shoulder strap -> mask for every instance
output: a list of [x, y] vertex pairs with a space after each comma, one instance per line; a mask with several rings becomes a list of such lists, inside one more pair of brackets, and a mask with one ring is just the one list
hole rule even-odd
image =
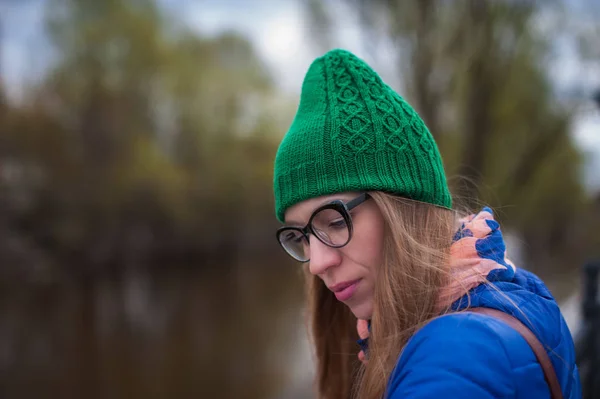
[[549, 357], [543, 346], [530, 329], [526, 327], [523, 323], [516, 318], [499, 310], [490, 308], [478, 307], [469, 309], [470, 311], [487, 315], [498, 319], [504, 322], [517, 331], [527, 342], [533, 351], [544, 373], [546, 381], [549, 387], [552, 399], [563, 399], [562, 391], [553, 366]]

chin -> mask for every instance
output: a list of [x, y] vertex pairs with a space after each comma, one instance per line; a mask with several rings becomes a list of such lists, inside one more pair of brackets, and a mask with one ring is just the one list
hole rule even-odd
[[373, 312], [373, 305], [371, 301], [367, 301], [369, 302], [365, 302], [351, 306], [349, 306], [350, 309], [357, 319], [370, 320], [372, 316]]

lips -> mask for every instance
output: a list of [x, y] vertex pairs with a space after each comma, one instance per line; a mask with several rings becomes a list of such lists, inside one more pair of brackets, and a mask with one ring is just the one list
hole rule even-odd
[[330, 290], [334, 292], [334, 294], [339, 301], [345, 301], [351, 298], [355, 292], [360, 279], [357, 280], [340, 283], [333, 286], [329, 287]]

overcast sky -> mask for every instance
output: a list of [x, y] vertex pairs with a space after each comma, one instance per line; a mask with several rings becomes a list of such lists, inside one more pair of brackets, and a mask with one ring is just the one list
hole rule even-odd
[[[175, 0], [158, 0], [179, 16], [192, 28], [203, 34], [215, 34], [226, 29], [233, 29], [241, 32], [251, 39], [266, 62], [281, 89], [294, 95], [298, 95], [304, 74], [311, 61], [323, 52], [308, 35], [308, 29], [304, 21], [304, 11], [297, 0], [207, 0], [197, 1]], [[2, 74], [11, 96], [19, 98], [25, 82], [41, 77], [51, 55], [43, 35], [43, 0], [24, 0], [14, 1], [0, 0], [0, 17], [4, 26], [2, 51], [0, 55]], [[394, 54], [384, 46], [363, 48], [357, 22], [338, 0], [329, 0], [336, 9], [336, 27], [332, 45], [348, 49], [372, 64], [392, 87], [400, 90], [399, 83], [395, 78], [388, 54]], [[579, 59], [573, 42], [566, 39], [556, 44], [556, 51], [559, 56], [548, 67], [549, 74], [558, 91], [574, 87], [583, 89], [582, 95], [589, 95], [584, 91], [596, 87], [600, 88], [600, 66], [581, 63]], [[590, 158], [587, 166], [586, 181], [593, 190], [600, 188], [600, 112], [595, 111], [590, 100], [589, 105], [575, 120], [573, 134], [577, 142]], [[569, 3], [573, 13], [580, 13], [580, 22], [587, 14], [587, 10], [580, 5], [591, 0], [570, 0]]]

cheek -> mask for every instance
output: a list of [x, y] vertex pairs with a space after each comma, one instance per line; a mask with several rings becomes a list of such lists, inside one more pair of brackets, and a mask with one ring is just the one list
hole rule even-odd
[[372, 222], [361, 226], [355, 231], [352, 246], [353, 258], [359, 263], [374, 271], [382, 261], [383, 257], [384, 225], [383, 221], [377, 218], [373, 218], [368, 222]]

